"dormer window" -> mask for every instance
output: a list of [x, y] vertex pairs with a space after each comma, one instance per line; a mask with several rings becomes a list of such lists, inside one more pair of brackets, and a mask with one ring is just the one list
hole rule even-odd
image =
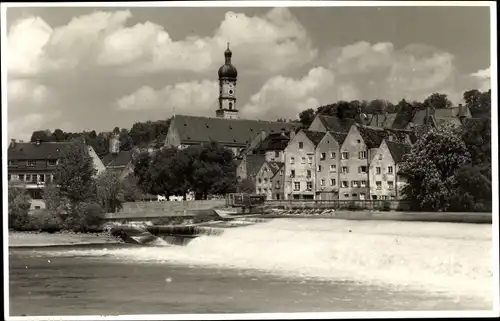
[[32, 167], [36, 166], [36, 161], [34, 160], [27, 160], [27, 165], [28, 167]]
[[51, 159], [49, 161], [48, 159], [48, 164], [49, 166], [53, 166], [57, 165], [57, 160]]

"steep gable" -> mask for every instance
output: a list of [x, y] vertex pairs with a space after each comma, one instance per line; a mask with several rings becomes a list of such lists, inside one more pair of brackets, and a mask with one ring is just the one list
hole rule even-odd
[[371, 149], [374, 148], [378, 148], [384, 139], [387, 138], [388, 134], [387, 132], [381, 129], [377, 129], [364, 126], [360, 125], [357, 126], [357, 127], [360, 134], [367, 147], [367, 148]]
[[393, 159], [396, 164], [400, 163], [403, 159], [403, 156], [411, 151], [411, 146], [404, 144], [391, 141], [384, 141], [388, 148], [393, 158]]
[[317, 117], [322, 124], [324, 128], [328, 131], [347, 133], [351, 127], [352, 125], [356, 123], [356, 120], [352, 118], [339, 118], [335, 116], [319, 115]]

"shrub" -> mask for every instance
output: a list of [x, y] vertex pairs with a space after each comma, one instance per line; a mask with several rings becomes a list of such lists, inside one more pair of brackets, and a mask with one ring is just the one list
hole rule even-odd
[[359, 208], [358, 203], [357, 205], [356, 201], [350, 201], [347, 206], [347, 209], [350, 210], [358, 210]]
[[385, 199], [382, 203], [382, 210], [385, 211], [390, 211], [391, 209], [391, 205], [390, 201], [386, 200]]
[[68, 229], [72, 230], [76, 232], [102, 232], [102, 225], [104, 221], [104, 213], [102, 209], [98, 203], [94, 202], [83, 202], [78, 204], [74, 207], [70, 216], [66, 219]]
[[31, 199], [24, 188], [14, 187], [8, 187], [8, 225], [9, 229], [18, 230], [22, 230], [23, 226], [27, 224], [30, 218], [29, 216], [29, 212], [31, 204]]

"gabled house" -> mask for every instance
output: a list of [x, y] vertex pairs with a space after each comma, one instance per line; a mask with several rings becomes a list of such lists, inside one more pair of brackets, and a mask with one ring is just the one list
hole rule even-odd
[[401, 199], [401, 191], [406, 183], [406, 179], [399, 174], [399, 166], [402, 161], [405, 154], [409, 153], [411, 149], [410, 145], [387, 140], [383, 140], [374, 156], [374, 157], [370, 164], [369, 170], [370, 196], [372, 200], [388, 200]]
[[416, 126], [428, 125], [434, 128], [438, 127], [445, 123], [449, 123], [453, 124], [457, 126], [461, 126], [464, 120], [472, 117], [470, 110], [468, 107], [460, 104], [459, 106], [455, 107], [435, 109], [436, 108], [427, 107], [424, 109], [416, 111], [414, 116], [411, 121], [407, 124], [406, 129], [412, 130]]
[[370, 162], [384, 138], [388, 136], [387, 132], [381, 129], [376, 129], [360, 125], [353, 125], [346, 137], [340, 151], [339, 196], [339, 200], [363, 200], [368, 199], [369, 191], [368, 168]]
[[336, 116], [320, 115], [320, 114], [315, 116], [315, 117], [308, 129], [309, 131], [322, 132], [332, 131], [333, 132], [347, 133], [350, 129], [352, 125], [356, 123], [356, 120], [353, 118], [340, 118]]
[[[31, 209], [41, 209], [46, 208], [42, 198], [42, 192], [45, 185], [53, 182], [56, 167], [64, 150], [70, 146], [71, 142], [19, 142], [12, 140], [8, 148], [8, 181], [11, 186], [21, 186], [26, 188], [32, 199]], [[92, 159], [96, 170], [96, 176], [103, 172], [105, 169], [104, 165], [94, 150], [90, 145], [85, 145], [85, 149], [81, 153], [88, 153]]]
[[259, 170], [257, 174], [256, 191], [257, 194], [266, 195], [267, 200], [279, 200], [283, 199], [284, 173], [284, 163], [282, 162], [266, 161]]
[[324, 132], [315, 132], [307, 130], [300, 130], [290, 140], [285, 150], [285, 166], [284, 195], [285, 199], [315, 199], [316, 164], [317, 165], [315, 154], [316, 147], [319, 143], [325, 134]]
[[109, 153], [102, 158], [102, 161], [106, 169], [106, 170], [118, 172], [120, 179], [123, 179], [134, 171], [132, 159], [133, 151], [129, 150], [129, 151], [120, 150], [120, 144], [118, 134], [110, 138], [109, 149]]
[[339, 176], [340, 156], [340, 148], [344, 142], [347, 134], [343, 133], [327, 132], [318, 144], [316, 148], [315, 156], [316, 158], [316, 199], [321, 200], [335, 200], [339, 199], [339, 185], [338, 180]]

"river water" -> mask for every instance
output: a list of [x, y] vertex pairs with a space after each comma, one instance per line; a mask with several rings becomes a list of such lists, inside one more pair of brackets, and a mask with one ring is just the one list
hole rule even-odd
[[491, 225], [373, 221], [351, 221], [320, 219], [276, 219], [250, 226], [227, 229], [221, 236], [201, 236], [184, 246], [162, 245], [146, 247], [123, 245], [18, 249], [9, 250], [10, 280], [10, 315], [84, 315], [218, 313], [327, 312], [413, 310], [492, 310], [492, 244]]

